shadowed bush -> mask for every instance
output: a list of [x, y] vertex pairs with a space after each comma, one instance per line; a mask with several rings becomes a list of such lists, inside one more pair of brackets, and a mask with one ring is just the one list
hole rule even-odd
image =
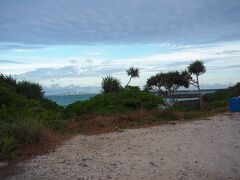
[[42, 88], [38, 83], [34, 83], [26, 81], [20, 81], [22, 82], [18, 82], [16, 87], [16, 91], [17, 93], [27, 97], [27, 99], [36, 99], [40, 100], [43, 99], [44, 93], [43, 89]]
[[0, 160], [9, 159], [9, 158], [14, 159], [16, 155], [15, 153], [17, 148], [17, 142], [15, 138], [11, 137], [2, 137], [0, 140]]

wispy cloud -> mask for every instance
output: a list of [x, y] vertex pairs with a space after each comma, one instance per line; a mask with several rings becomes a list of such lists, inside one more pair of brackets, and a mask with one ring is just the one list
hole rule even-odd
[[17, 61], [8, 60], [4, 60], [0, 59], [0, 64], [23, 64], [21, 62]]
[[[17, 51], [21, 51], [25, 50], [45, 48], [47, 46], [39, 45], [31, 44], [19, 43], [3, 42], [1, 42], [1, 34], [0, 36], [0, 51], [10, 50]], [[0, 26], [1, 28], [1, 23]], [[0, 18], [1, 20], [1, 16]], [[1, 33], [1, 29], [0, 31]]]

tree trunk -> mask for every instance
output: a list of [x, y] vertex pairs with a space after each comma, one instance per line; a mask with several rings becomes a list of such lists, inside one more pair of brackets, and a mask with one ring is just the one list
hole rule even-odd
[[200, 109], [203, 110], [204, 108], [202, 95], [200, 89], [199, 80], [197, 75], [197, 84], [199, 96], [200, 105]]
[[176, 89], [176, 92], [175, 97], [177, 103], [178, 101], [178, 89]]
[[127, 84], [125, 85], [128, 86], [131, 81], [132, 77], [131, 76]]

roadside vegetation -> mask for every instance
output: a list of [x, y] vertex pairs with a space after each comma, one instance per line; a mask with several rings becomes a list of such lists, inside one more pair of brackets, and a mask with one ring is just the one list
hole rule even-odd
[[[182, 104], [178, 102], [178, 90], [182, 87], [187, 88], [194, 83], [198, 90], [200, 98], [201, 96], [200, 89], [199, 76], [207, 71], [204, 65], [201, 61], [196, 61], [188, 66], [187, 70], [181, 71], [173, 71], [166, 73], [159, 73], [149, 78], [146, 83], [144, 90], [136, 86], [130, 86], [131, 80], [140, 77], [140, 73], [138, 68], [130, 67], [126, 72], [129, 77], [127, 85], [123, 87], [119, 79], [111, 76], [102, 77], [102, 93], [91, 98], [85, 101], [78, 101], [65, 107], [63, 107], [45, 98], [43, 89], [39, 84], [26, 81], [18, 81], [10, 76], [0, 75], [0, 160], [5, 159], [14, 159], [18, 158], [18, 152], [23, 145], [32, 145], [41, 143], [46, 141], [46, 132], [63, 135], [77, 133], [90, 134], [114, 131], [126, 128], [140, 127], [168, 123], [175, 123], [175, 121], [182, 121], [191, 120], [216, 114], [227, 110], [227, 102], [228, 98], [240, 95], [240, 83], [233, 87], [223, 90], [219, 90], [212, 94], [204, 95], [201, 101], [193, 102], [189, 104]], [[164, 100], [165, 96], [170, 99], [170, 103]], [[204, 109], [202, 107], [204, 101]], [[196, 78], [194, 80], [193, 74]]]
[[49, 100], [44, 98], [44, 93], [41, 86], [38, 84], [25, 81], [17, 82], [13, 77], [9, 76], [5, 76], [1, 74], [0, 77], [0, 159], [16, 158], [16, 150], [20, 146], [18, 145], [39, 143], [41, 141], [43, 134], [43, 128], [46, 127], [50, 129], [59, 131], [63, 130], [65, 125], [67, 121], [62, 116], [63, 107], [59, 106], [55, 103]]

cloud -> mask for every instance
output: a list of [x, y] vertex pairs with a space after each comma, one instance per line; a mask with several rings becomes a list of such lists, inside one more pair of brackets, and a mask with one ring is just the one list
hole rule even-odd
[[112, 74], [120, 72], [124, 70], [122, 67], [107, 67], [91, 66], [87, 66], [83, 67], [75, 65], [73, 66], [67, 66], [59, 68], [39, 68], [35, 70], [24, 73], [18, 75], [18, 78], [23, 79], [29, 79], [30, 76], [32, 80], [37, 81], [45, 79], [68, 78], [71, 77], [73, 78], [86, 77], [91, 77], [102, 76], [110, 74]]
[[154, 0], [123, 0], [119, 1], [113, 0], [106, 0], [102, 1], [96, 0], [33, 0], [0, 0], [0, 42], [27, 44], [49, 44], [53, 45], [58, 44], [94, 44], [99, 43], [120, 44], [172, 42], [183, 43], [201, 43], [223, 41], [239, 40], [240, 36], [240, 23], [239, 19], [240, 15], [240, 0], [234, 0], [229, 1], [223, 0], [170, 0], [166, 1]]
[[9, 60], [1, 60], [0, 58], [0, 64], [23, 64], [21, 62]]
[[232, 55], [235, 54], [239, 55], [240, 54], [240, 50], [223, 50], [215, 53], [217, 54], [215, 55], [224, 55], [228, 54]]
[[[170, 70], [184, 70], [190, 62], [196, 59], [203, 60], [207, 68], [207, 75], [202, 77], [205, 84], [214, 83], [226, 84], [228, 82], [237, 82], [239, 77], [240, 63], [239, 59], [240, 55], [239, 49], [240, 45], [238, 44], [219, 44], [214, 46], [196, 46], [188, 47], [185, 49], [180, 47], [179, 50], [169, 51], [171, 52], [160, 53], [138, 57], [132, 57], [120, 59], [111, 59], [113, 60], [95, 58], [89, 59], [83, 59], [75, 57], [74, 58], [58, 59], [47, 59], [37, 60], [38, 64], [34, 64], [14, 65], [12, 73], [16, 72], [18, 79], [24, 79], [39, 82], [48, 88], [54, 84], [59, 84], [63, 87], [69, 87], [76, 84], [81, 87], [88, 86], [100, 86], [101, 78], [106, 75], [111, 75], [119, 78], [124, 85], [128, 79], [125, 71], [128, 67], [133, 66], [140, 68], [140, 79], [134, 79], [133, 84], [141, 86], [145, 84], [147, 78], [156, 73], [161, 72], [166, 72]], [[3, 65], [2, 70], [6, 69], [11, 70], [9, 65]], [[217, 52], [225, 52], [220, 54]], [[226, 65], [226, 59], [228, 60]], [[233, 52], [235, 53], [228, 53]]]
[[[41, 49], [46, 47], [42, 45], [27, 44], [17, 43], [5, 43], [7, 42], [3, 43], [1, 41], [0, 46], [0, 51], [11, 50], [19, 51], [33, 49]], [[0, 42], [1, 40], [1, 34], [0, 36]], [[1, 23], [0, 26], [1, 28]], [[0, 18], [1, 20], [1, 16]], [[0, 31], [1, 33], [1, 29]]]

